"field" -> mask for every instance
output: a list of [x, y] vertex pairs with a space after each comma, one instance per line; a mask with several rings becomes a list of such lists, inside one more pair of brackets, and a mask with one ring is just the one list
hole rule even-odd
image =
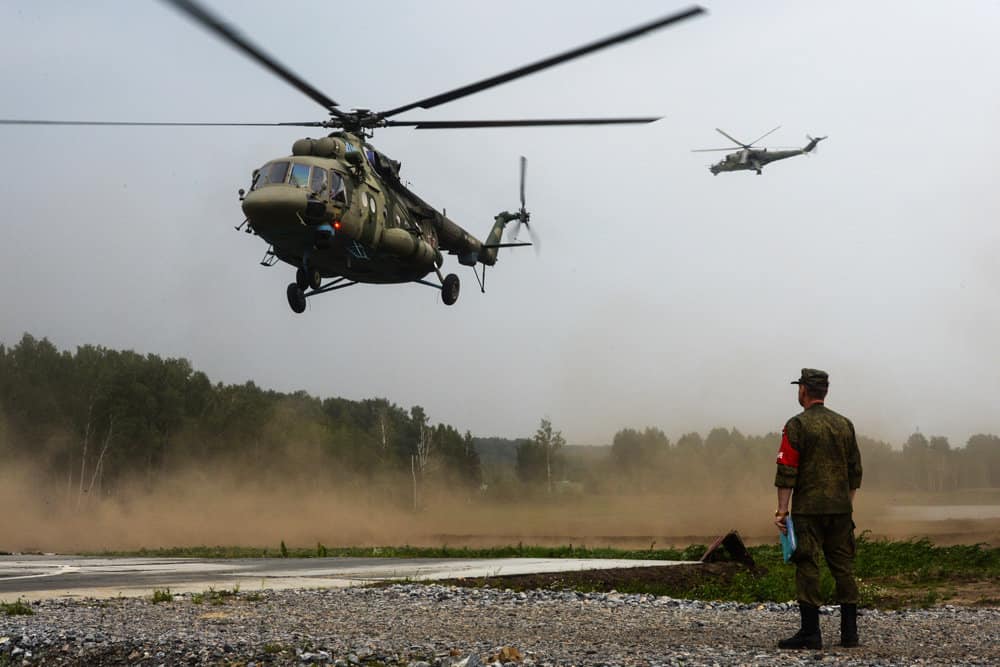
[[[859, 536], [856, 568], [863, 607], [894, 608], [948, 604], [1000, 606], [1000, 548], [980, 544], [939, 546], [926, 539], [899, 541], [873, 539], [866, 533]], [[676, 598], [731, 601], [745, 603], [789, 601], [795, 599], [794, 568], [783, 563], [777, 546], [762, 545], [749, 548], [756, 565], [752, 568], [727, 560], [705, 564], [617, 569], [446, 580], [440, 583], [464, 586], [501, 588], [522, 591], [542, 588], [594, 592], [665, 595]], [[698, 560], [707, 547], [695, 543], [683, 549], [656, 549], [632, 550], [575, 546], [542, 546], [518, 545], [488, 548], [452, 547], [330, 547], [320, 544], [313, 548], [289, 548], [282, 544], [277, 548], [199, 547], [98, 553], [93, 555], [115, 556], [231, 558], [277, 557], [304, 558], [325, 557], [478, 558], [517, 557], [552, 558], [613, 558], [684, 561]], [[821, 588], [829, 603], [835, 603], [832, 578], [824, 567]]]
[[[431, 557], [522, 556], [555, 557], [609, 557], [697, 560], [708, 543], [732, 529], [738, 530], [750, 548], [758, 567], [752, 571], [728, 562], [701, 568], [635, 570], [495, 580], [491, 584], [517, 588], [563, 586], [580, 590], [607, 590], [750, 602], [794, 599], [792, 567], [781, 564], [772, 520], [774, 490], [762, 485], [758, 492], [555, 497], [491, 503], [441, 490], [425, 495], [425, 505], [416, 510], [386, 502], [376, 489], [346, 491], [320, 486], [263, 486], [222, 478], [180, 477], [163, 482], [155, 492], [108, 498], [79, 507], [61, 505], [52, 497], [11, 479], [0, 491], [8, 511], [0, 515], [0, 551], [218, 557], [415, 556]], [[865, 604], [884, 607], [954, 603], [980, 605], [1000, 605], [1000, 523], [998, 495], [994, 489], [946, 496], [859, 493], [855, 517], [859, 535], [858, 570]], [[828, 574], [823, 586], [832, 591]]]
[[[1000, 606], [1000, 549], [982, 546], [935, 546], [929, 540], [899, 541], [872, 540], [863, 535], [858, 541], [857, 570], [862, 605], [867, 607], [892, 608], [954, 604], [985, 606]], [[731, 601], [746, 603], [789, 601], [795, 598], [793, 567], [782, 562], [778, 549], [772, 546], [750, 547], [756, 566], [752, 568], [731, 561], [660, 568], [640, 568], [452, 580], [446, 583], [465, 586], [490, 586], [520, 591], [541, 588], [568, 589], [583, 592], [615, 590], [620, 593], [666, 595], [674, 598]], [[821, 589], [828, 602], [835, 603], [832, 578], [824, 567]], [[700, 550], [699, 545], [680, 552], [660, 551], [654, 557], [689, 558]], [[636, 552], [623, 552], [616, 556], [626, 557]]]

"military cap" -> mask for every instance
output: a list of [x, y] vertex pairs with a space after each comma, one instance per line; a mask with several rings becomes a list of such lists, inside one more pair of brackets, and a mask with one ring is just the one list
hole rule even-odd
[[818, 389], [829, 389], [829, 378], [826, 372], [818, 369], [802, 368], [800, 379], [790, 382], [793, 384], [805, 385], [811, 388]]

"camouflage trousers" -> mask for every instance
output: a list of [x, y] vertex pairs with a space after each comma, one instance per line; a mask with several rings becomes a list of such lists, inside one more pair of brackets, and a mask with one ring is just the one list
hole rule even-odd
[[797, 546], [796, 550], [792, 557], [796, 567], [797, 601], [819, 607], [824, 603], [820, 593], [820, 580], [819, 557], [824, 556], [836, 584], [836, 602], [843, 604], [858, 604], [858, 590], [854, 575], [855, 543], [852, 514], [792, 514]]

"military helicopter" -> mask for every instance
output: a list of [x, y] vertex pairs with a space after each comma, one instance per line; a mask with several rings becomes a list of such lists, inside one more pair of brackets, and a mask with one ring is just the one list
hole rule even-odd
[[[813, 152], [819, 142], [828, 137], [822, 137], [814, 138], [807, 135], [808, 144], [801, 149], [779, 150], [770, 150], [766, 148], [753, 148], [755, 144], [782, 127], [778, 126], [748, 144], [734, 138], [719, 128], [715, 130], [739, 146], [741, 150], [726, 155], [722, 160], [708, 167], [714, 176], [720, 172], [727, 171], [752, 170], [761, 176], [763, 167], [772, 162]], [[712, 149], [696, 149], [691, 152], [702, 152], [731, 151], [731, 148], [716, 148]]]
[[[326, 137], [298, 139], [292, 146], [291, 155], [269, 160], [253, 172], [249, 191], [238, 191], [245, 220], [236, 228], [259, 236], [270, 245], [260, 263], [271, 267], [279, 261], [295, 266], [295, 279], [285, 291], [290, 308], [297, 314], [305, 311], [307, 298], [362, 283], [393, 284], [416, 282], [440, 290], [443, 303], [453, 305], [459, 297], [460, 281], [456, 274], [442, 275], [443, 253], [455, 255], [461, 265], [472, 266], [481, 290], [485, 292], [485, 269], [496, 264], [498, 249], [537, 244], [525, 204], [525, 158], [521, 158], [520, 209], [499, 213], [483, 242], [423, 200], [400, 180], [400, 163], [383, 154], [367, 141], [375, 129], [393, 127], [436, 129], [629, 124], [651, 123], [659, 117], [413, 121], [391, 119], [399, 114], [416, 108], [430, 109], [694, 17], [706, 11], [695, 6], [525, 66], [427, 98], [382, 111], [360, 108], [344, 111], [338, 103], [288, 69], [195, 0], [163, 0], [322, 106], [330, 118], [312, 122], [234, 123], [0, 120], [0, 125], [248, 126], [312, 127], [335, 130]], [[524, 225], [534, 243], [517, 241], [517, 231]], [[517, 222], [508, 242], [502, 242], [502, 234], [510, 222]], [[437, 281], [426, 280], [433, 273]], [[476, 265], [483, 264], [481, 276]]]

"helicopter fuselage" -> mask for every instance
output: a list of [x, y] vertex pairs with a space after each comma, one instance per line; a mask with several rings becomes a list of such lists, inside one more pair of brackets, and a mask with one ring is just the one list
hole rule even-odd
[[760, 172], [763, 166], [775, 161], [804, 154], [807, 151], [800, 149], [772, 151], [765, 149], [750, 149], [737, 151], [726, 155], [723, 159], [709, 167], [710, 171], [714, 174], [721, 172], [747, 170]]
[[419, 280], [443, 264], [442, 250], [458, 255], [462, 264], [495, 263], [495, 250], [483, 249], [480, 241], [421, 200], [398, 181], [398, 165], [353, 134], [339, 133], [319, 139], [305, 139], [294, 142], [292, 155], [272, 160], [254, 172], [250, 191], [243, 196], [242, 205], [249, 229], [270, 244], [273, 256], [295, 267], [319, 271], [324, 278], [342, 277], [358, 283], [403, 283]]

